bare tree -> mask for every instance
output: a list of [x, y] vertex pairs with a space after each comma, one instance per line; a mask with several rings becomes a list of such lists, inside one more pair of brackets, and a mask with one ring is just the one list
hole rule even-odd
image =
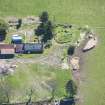
[[11, 92], [10, 88], [8, 84], [5, 80], [5, 77], [1, 77], [0, 80], [0, 103], [9, 103], [10, 101], [10, 92]]

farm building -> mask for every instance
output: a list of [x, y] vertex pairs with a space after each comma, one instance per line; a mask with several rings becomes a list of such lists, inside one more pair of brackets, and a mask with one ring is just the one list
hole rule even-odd
[[15, 50], [14, 49], [14, 45], [6, 44], [0, 44], [0, 58], [10, 58], [14, 57]]
[[43, 44], [39, 43], [28, 43], [24, 44], [23, 50], [24, 48], [24, 53], [42, 53], [43, 51]]
[[22, 42], [22, 37], [18, 35], [12, 35], [11, 43], [17, 44], [21, 44]]
[[23, 44], [16, 44], [15, 47], [15, 53], [23, 53], [24, 52], [23, 48]]
[[14, 54], [15, 50], [14, 49], [14, 45], [6, 44], [0, 44], [0, 54]]

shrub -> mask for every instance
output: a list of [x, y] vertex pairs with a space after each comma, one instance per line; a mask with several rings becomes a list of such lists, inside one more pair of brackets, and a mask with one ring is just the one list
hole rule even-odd
[[72, 45], [68, 48], [68, 55], [73, 55], [75, 51], [75, 47], [76, 46]]

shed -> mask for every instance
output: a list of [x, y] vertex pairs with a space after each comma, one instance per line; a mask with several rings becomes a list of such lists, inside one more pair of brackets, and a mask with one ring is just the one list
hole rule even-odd
[[24, 44], [23, 50], [24, 48], [24, 53], [42, 53], [43, 51], [43, 44], [39, 43], [28, 43]]
[[16, 44], [15, 47], [15, 53], [23, 53], [24, 52], [23, 48], [23, 44]]
[[3, 55], [13, 55], [15, 52], [14, 45], [10, 44], [0, 44], [0, 54]]
[[21, 44], [22, 42], [22, 37], [21, 36], [16, 34], [17, 35], [12, 35], [11, 43], [17, 44]]

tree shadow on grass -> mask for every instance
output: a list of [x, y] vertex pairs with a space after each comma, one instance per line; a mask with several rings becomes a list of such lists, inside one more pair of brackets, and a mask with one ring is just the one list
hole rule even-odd
[[70, 97], [74, 97], [75, 94], [76, 96], [77, 91], [77, 87], [73, 80], [69, 80], [66, 85], [65, 89], [66, 89], [67, 96]]
[[77, 87], [73, 80], [69, 80], [66, 85], [65, 88], [67, 94], [64, 99], [61, 100], [60, 105], [75, 105], [75, 97], [74, 96], [76, 95], [77, 91]]
[[0, 59], [10, 59], [14, 58], [14, 55], [12, 54], [7, 55], [3, 54], [1, 56], [0, 54]]

